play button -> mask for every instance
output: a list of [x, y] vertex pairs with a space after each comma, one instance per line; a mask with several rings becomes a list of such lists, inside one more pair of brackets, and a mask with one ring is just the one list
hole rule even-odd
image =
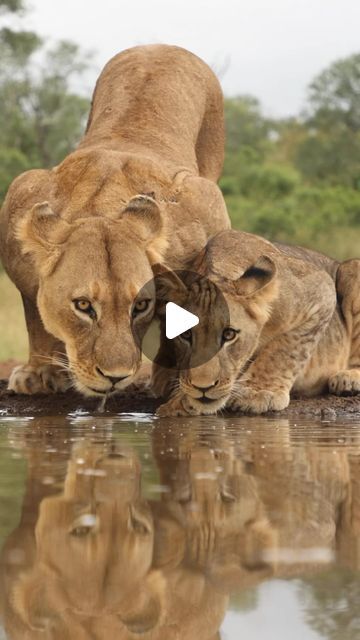
[[177, 371], [198, 366], [212, 359], [223, 346], [222, 336], [225, 329], [230, 327], [229, 309], [224, 296], [218, 286], [210, 279], [196, 272], [182, 270], [170, 271], [164, 268], [139, 291], [133, 303], [134, 310], [139, 303], [141, 310], [145, 300], [154, 299], [153, 314], [140, 314], [133, 319], [132, 326], [134, 339], [145, 357], [163, 368]]
[[166, 305], [166, 337], [169, 339], [173, 339], [196, 326], [199, 322], [198, 316], [184, 309], [178, 305], [172, 302], [168, 302]]

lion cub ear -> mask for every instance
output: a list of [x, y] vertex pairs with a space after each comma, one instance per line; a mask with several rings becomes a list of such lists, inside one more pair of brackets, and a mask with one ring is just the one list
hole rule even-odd
[[65, 221], [57, 214], [53, 212], [48, 202], [44, 202], [35, 204], [19, 223], [17, 227], [16, 236], [22, 246], [22, 250], [24, 254], [29, 253], [33, 255], [40, 271], [49, 273], [55, 265], [58, 258], [61, 252], [60, 247], [68, 237], [71, 228], [69, 224]]
[[[235, 283], [236, 291], [240, 296], [248, 297], [253, 296], [261, 292], [268, 293], [271, 297], [275, 294], [275, 278], [277, 270], [275, 263], [270, 257], [264, 255], [259, 257], [254, 264], [249, 267]], [[274, 285], [270, 287], [270, 284]]]
[[165, 311], [165, 304], [170, 301], [180, 305], [184, 303], [188, 295], [188, 289], [179, 276], [174, 272], [168, 269], [164, 265], [157, 263], [152, 265], [156, 290], [157, 310], [160, 314]]
[[140, 237], [146, 243], [146, 249], [151, 265], [161, 261], [164, 256], [168, 243], [166, 237], [165, 225], [163, 216], [160, 207], [152, 196], [139, 194], [130, 199], [125, 208], [121, 213], [120, 219], [126, 219], [130, 221], [132, 226], [138, 227]]

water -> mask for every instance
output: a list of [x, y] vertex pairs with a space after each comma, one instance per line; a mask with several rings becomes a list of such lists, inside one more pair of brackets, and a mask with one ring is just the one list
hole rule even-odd
[[93, 418], [83, 413], [61, 418], [0, 418], [0, 525], [1, 547], [0, 588], [1, 638], [33, 640], [111, 640], [141, 638], [145, 640], [289, 640], [358, 640], [360, 636], [360, 424], [355, 422], [292, 423], [285, 419], [243, 418], [197, 418], [161, 420], [145, 415]]

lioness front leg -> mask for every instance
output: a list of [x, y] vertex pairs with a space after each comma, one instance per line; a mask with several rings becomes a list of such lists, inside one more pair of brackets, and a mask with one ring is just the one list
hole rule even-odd
[[305, 323], [271, 340], [264, 348], [260, 350], [255, 360], [239, 380], [227, 404], [228, 408], [255, 414], [260, 414], [269, 411], [277, 411], [285, 409], [290, 401], [290, 393], [295, 381], [312, 355], [321, 336], [324, 332], [331, 317], [330, 313], [324, 316], [312, 318]]
[[152, 365], [151, 384], [151, 389], [156, 398], [168, 398], [175, 388], [178, 380], [179, 375], [176, 364], [176, 356], [172, 342], [166, 339], [165, 324], [162, 318], [160, 329], [160, 346]]
[[20, 394], [25, 394], [50, 393], [60, 391], [65, 391], [70, 385], [69, 379], [66, 372], [61, 366], [55, 364], [52, 360], [61, 358], [60, 354], [64, 352], [64, 346], [46, 331], [44, 327], [35, 303], [22, 296], [27, 328], [29, 339], [29, 360], [27, 364], [15, 367], [10, 376], [8, 385], [8, 389]]
[[345, 262], [338, 267], [336, 287], [339, 300], [341, 300], [341, 308], [346, 327], [347, 335], [349, 342], [349, 355], [348, 368], [339, 371], [330, 377], [328, 383], [330, 393], [337, 395], [355, 395], [360, 393], [360, 260], [354, 259]]

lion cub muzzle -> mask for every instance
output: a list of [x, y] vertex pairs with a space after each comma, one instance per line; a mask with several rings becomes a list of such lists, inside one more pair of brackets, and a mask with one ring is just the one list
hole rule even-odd
[[215, 405], [222, 405], [228, 396], [229, 392], [229, 388], [226, 382], [221, 380], [221, 376], [215, 372], [213, 368], [208, 371], [202, 371], [202, 367], [198, 368], [190, 369], [187, 374], [186, 379], [181, 380], [181, 387], [184, 393], [190, 397], [192, 402], [195, 401], [201, 405], [207, 405], [214, 406], [214, 410], [216, 410]]

